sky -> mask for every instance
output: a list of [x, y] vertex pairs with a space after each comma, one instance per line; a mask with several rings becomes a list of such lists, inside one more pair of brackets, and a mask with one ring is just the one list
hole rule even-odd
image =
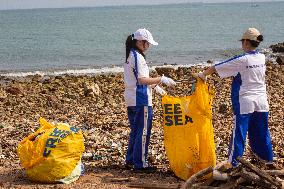
[[[227, 2], [235, 2], [246, 1], [250, 2], [263, 1], [268, 1], [266, 0], [142, 0], [138, 1], [130, 0], [0, 0], [0, 10], [11, 9], [21, 9], [44, 8], [52, 8], [75, 7], [89, 7], [100, 6], [123, 5], [134, 5], [157, 4], [164, 4], [179, 3], [202, 2], [210, 3]], [[280, 1], [278, 0], [268, 0], [271, 1]]]

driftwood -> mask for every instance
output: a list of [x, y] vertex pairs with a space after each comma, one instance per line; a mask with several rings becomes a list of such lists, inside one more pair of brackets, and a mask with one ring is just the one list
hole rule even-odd
[[228, 182], [220, 184], [216, 187], [219, 189], [233, 189], [238, 188], [238, 186], [247, 181], [241, 177], [237, 178], [239, 179], [232, 180], [228, 180]]
[[117, 178], [109, 177], [105, 177], [104, 180], [110, 182], [129, 182], [134, 179], [132, 178]]
[[199, 185], [201, 186], [210, 186], [215, 180], [212, 178], [210, 178], [204, 182]]
[[182, 187], [182, 189], [187, 189], [191, 188], [194, 183], [199, 179], [213, 172], [213, 167], [209, 167], [207, 168], [206, 168], [198, 172], [190, 177], [185, 183]]
[[239, 185], [240, 185], [245, 182], [247, 181], [243, 178], [241, 177], [239, 178], [235, 181], [234, 188], [235, 188]]
[[218, 184], [218, 189], [233, 189], [235, 186], [237, 181], [235, 180], [228, 180], [228, 182], [220, 184], [219, 186]]
[[250, 172], [247, 171], [243, 169], [240, 174], [240, 176], [249, 182], [252, 182], [257, 185], [265, 188], [271, 188], [271, 185], [262, 180], [259, 176], [254, 173]]
[[235, 168], [229, 173], [230, 178], [231, 177], [236, 177], [240, 176], [240, 171], [241, 173], [242, 168], [243, 167], [239, 166]]
[[284, 176], [284, 169], [280, 170], [266, 170], [264, 171], [270, 175], [275, 176]]
[[227, 173], [224, 173], [217, 170], [213, 170], [213, 178], [214, 180], [225, 181], [229, 179], [229, 177]]
[[200, 183], [196, 183], [191, 186], [190, 189], [213, 189], [217, 187], [215, 186], [218, 186], [220, 182], [221, 181], [217, 181], [212, 178], [209, 179], [205, 181]]
[[226, 160], [226, 161], [221, 162], [217, 164], [214, 168], [214, 170], [217, 170], [222, 172], [226, 172], [230, 169], [232, 168], [232, 167], [231, 163]]
[[132, 188], [138, 188], [153, 189], [179, 189], [181, 185], [179, 184], [164, 184], [148, 183], [131, 183], [127, 185], [127, 187]]
[[270, 183], [278, 188], [282, 188], [282, 183], [281, 183], [275, 179], [265, 172], [256, 167], [247, 161], [240, 157], [238, 157], [237, 160], [243, 165], [247, 168], [251, 170], [257, 174], [257, 175], [266, 180]]
[[[179, 183], [175, 184], [139, 183], [131, 183], [127, 186], [131, 188], [162, 189], [212, 189], [216, 188], [220, 189], [253, 188], [261, 188], [265, 189], [274, 188], [280, 188], [284, 189], [284, 184], [282, 178], [284, 170], [262, 170], [257, 167], [261, 167], [261, 164], [254, 165], [247, 161], [239, 157], [237, 158], [240, 163], [240, 165], [234, 168], [223, 162], [214, 167], [209, 167], [202, 170], [193, 175], [183, 184]], [[211, 172], [212, 176], [206, 180], [203, 179], [210, 174]], [[121, 181], [127, 181], [122, 178]]]
[[[193, 186], [189, 189], [216, 189], [216, 187], [210, 186], [203, 186], [197, 185], [199, 186]], [[219, 189], [219, 188], [218, 187], [218, 189]]]

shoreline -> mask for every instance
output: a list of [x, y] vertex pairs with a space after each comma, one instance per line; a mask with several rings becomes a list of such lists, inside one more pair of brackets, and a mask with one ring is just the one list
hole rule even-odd
[[[19, 77], [38, 76], [64, 76], [62, 75], [71, 76], [84, 76], [84, 75], [88, 76], [92, 76], [104, 74], [108, 74], [123, 73], [123, 66], [118, 66], [112, 65], [114, 66], [97, 68], [76, 69], [75, 69], [56, 71], [40, 71], [20, 72], [16, 72], [0, 73], [0, 77], [15, 78]], [[171, 68], [175, 69], [182, 68], [201, 67], [205, 67], [211, 65], [213, 64], [211, 63], [189, 64], [184, 65], [182, 64], [173, 64], [155, 65], [151, 65], [151, 62], [149, 66], [151, 72], [157, 68]]]
[[[108, 74], [115, 73], [122, 73], [123, 71], [123, 65], [118, 65], [110, 64], [110, 65], [90, 67], [90, 68], [67, 69], [63, 69], [47, 70], [48, 71], [40, 70], [34, 70], [30, 71], [26, 70], [18, 71], [0, 71], [0, 77], [24, 77], [36, 75], [45, 76], [50, 76], [71, 75], [77, 76], [88, 75]], [[220, 62], [220, 60], [208, 59], [208, 60], [200, 63], [188, 64], [175, 64], [177, 63], [170, 64], [166, 63], [160, 64], [148, 63], [149, 66], [151, 70], [153, 70], [157, 67], [172, 67], [176, 69], [178, 69], [178, 67], [204, 67], [212, 65], [216, 63]], [[266, 55], [266, 61], [270, 61], [271, 62], [276, 63], [276, 57], [280, 54], [274, 53], [273, 54], [271, 47], [267, 48], [263, 48], [258, 50]], [[227, 58], [227, 55], [223, 55], [226, 56]], [[225, 59], [222, 60], [226, 60], [226, 57]]]

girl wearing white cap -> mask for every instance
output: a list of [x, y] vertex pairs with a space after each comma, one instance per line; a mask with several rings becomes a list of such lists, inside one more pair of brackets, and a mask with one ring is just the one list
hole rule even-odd
[[[149, 77], [149, 69], [145, 59], [145, 53], [148, 49], [150, 45], [159, 45], [154, 40], [151, 33], [145, 29], [138, 29], [135, 33], [129, 36], [126, 41], [126, 61], [124, 65], [124, 72], [125, 92], [124, 94], [127, 107], [128, 117], [131, 129], [130, 134], [128, 148], [126, 158], [126, 167], [132, 167], [133, 165], [135, 170], [144, 171], [154, 171], [155, 167], [149, 166], [147, 161], [148, 149], [152, 125], [152, 119], [153, 115], [152, 106], [152, 92], [151, 85], [162, 83], [168, 86], [175, 85], [175, 82], [170, 78], [164, 76], [160, 77], [152, 78]], [[154, 89], [161, 94], [165, 94], [165, 91], [158, 86]]]
[[233, 76], [233, 79], [231, 93], [231, 97], [234, 115], [234, 126], [231, 139], [229, 151], [229, 160], [234, 167], [238, 164], [236, 157], [242, 156], [245, 148], [245, 143], [247, 132], [249, 136], [249, 144], [253, 152], [262, 159], [272, 163], [273, 155], [271, 141], [268, 125], [268, 114], [269, 108], [266, 91], [265, 76], [266, 67], [265, 62], [265, 55], [256, 50], [259, 44], [263, 41], [263, 37], [257, 29], [253, 28], [249, 28], [243, 35], [241, 41], [244, 54], [232, 58], [226, 61], [217, 64], [198, 74], [201, 79], [206, 80], [206, 76], [211, 74], [217, 72], [220, 77], [224, 78]]

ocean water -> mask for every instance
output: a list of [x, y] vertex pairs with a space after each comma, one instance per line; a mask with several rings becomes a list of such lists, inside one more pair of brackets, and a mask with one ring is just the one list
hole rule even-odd
[[263, 33], [265, 40], [260, 47], [265, 48], [272, 44], [284, 41], [284, 2], [267, 2], [263, 3], [234, 3], [212, 4], [202, 3], [170, 5], [140, 6], [129, 6], [82, 8], [48, 9], [14, 10], [0, 10], [0, 73], [44, 71], [53, 72], [60, 72], [70, 70], [88, 70], [103, 67], [114, 67], [123, 65], [125, 57], [124, 44], [127, 36], [140, 28], [146, 28], [150, 30], [159, 45], [151, 47], [147, 54], [147, 61], [154, 65], [171, 64], [199, 64], [205, 62], [209, 59], [217, 61], [231, 56], [240, 51], [240, 38], [243, 32], [249, 27], [256, 27]]

